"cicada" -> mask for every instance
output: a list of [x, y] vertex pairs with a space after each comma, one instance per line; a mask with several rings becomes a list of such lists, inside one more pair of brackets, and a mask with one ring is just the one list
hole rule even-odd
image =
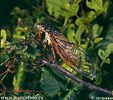
[[54, 27], [50, 27], [52, 26], [48, 24], [39, 24], [37, 25], [38, 31], [34, 36], [34, 34], [30, 34], [37, 39], [39, 42], [42, 38], [42, 36], [44, 36], [43, 39], [42, 44], [45, 49], [48, 45], [49, 47], [52, 52], [54, 58], [53, 63], [54, 63], [56, 58], [55, 54], [55, 50], [57, 53], [64, 62], [65, 63], [71, 68], [82, 75], [88, 78], [94, 78], [96, 76], [94, 67], [93, 66], [90, 62], [89, 64], [89, 59], [85, 50], [80, 46], [70, 41], [65, 37], [64, 37], [63, 33], [59, 31], [59, 30]]

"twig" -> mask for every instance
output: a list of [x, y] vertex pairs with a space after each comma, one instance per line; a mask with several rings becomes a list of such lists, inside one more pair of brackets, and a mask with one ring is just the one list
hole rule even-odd
[[85, 87], [86, 87], [91, 90], [94, 90], [100, 92], [107, 94], [105, 95], [113, 96], [111, 91], [101, 88], [97, 86], [91, 84], [80, 79], [67, 70], [62, 67], [60, 67], [62, 66], [56, 63], [55, 64], [51, 64], [48, 62], [44, 60], [42, 62], [46, 65], [47, 65], [52, 68], [53, 68], [57, 71], [61, 73], [75, 81], [79, 83]]
[[46, 8], [46, 0], [42, 0], [42, 8], [44, 12]]
[[44, 15], [51, 20], [60, 24], [63, 24], [59, 21], [58, 21], [47, 14], [36, 7], [34, 6], [31, 7]]
[[0, 79], [0, 83], [5, 90], [6, 90], [6, 88], [4, 84], [3, 84], [1, 80]]
[[9, 57], [11, 58], [7, 58], [4, 62], [3, 61], [0, 65], [1, 66], [5, 63], [10, 59], [14, 57]]
[[40, 91], [32, 90], [24, 90], [12, 91], [8, 90], [0, 89], [0, 91], [4, 92], [4, 91], [8, 93], [14, 93], [17, 92], [15, 93], [24, 92], [38, 92]]
[[[2, 65], [10, 59], [13, 58], [12, 64], [10, 66], [9, 63], [6, 63], [9, 65], [5, 65], [8, 66], [7, 70], [0, 74], [0, 76], [1, 76], [8, 72], [14, 72], [10, 70], [13, 66], [14, 68], [15, 60], [16, 62], [15, 53], [13, 56], [6, 60], [0, 65]], [[3, 81], [4, 77], [3, 75], [3, 78], [0, 80]]]

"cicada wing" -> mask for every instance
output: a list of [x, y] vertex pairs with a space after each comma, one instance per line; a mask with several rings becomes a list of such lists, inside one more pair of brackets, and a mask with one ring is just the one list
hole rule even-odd
[[94, 67], [93, 67], [91, 63], [88, 62], [88, 57], [84, 49], [77, 45], [67, 39], [62, 35], [56, 36], [58, 35], [53, 35], [53, 37], [52, 37], [55, 49], [63, 61], [70, 67], [82, 75], [88, 78], [94, 78], [96, 74], [95, 73]]

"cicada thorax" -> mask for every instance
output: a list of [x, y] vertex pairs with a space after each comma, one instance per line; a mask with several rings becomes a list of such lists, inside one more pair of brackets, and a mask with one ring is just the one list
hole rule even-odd
[[74, 70], [88, 78], [92, 78], [95, 77], [95, 71], [91, 63], [89, 63], [88, 57], [85, 50], [81, 47], [74, 43], [70, 41], [66, 38], [64, 36], [61, 32], [53, 27], [52, 27], [49, 25], [38, 25], [38, 26], [40, 32], [45, 34], [45, 36], [43, 42], [44, 43], [46, 43], [46, 48], [48, 44], [48, 47], [49, 45], [51, 49], [54, 56], [54, 60], [55, 59], [55, 55], [54, 50], [55, 50], [62, 60], [70, 67]]

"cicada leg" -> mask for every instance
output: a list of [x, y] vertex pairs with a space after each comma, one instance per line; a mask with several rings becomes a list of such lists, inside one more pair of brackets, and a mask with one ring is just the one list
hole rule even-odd
[[41, 40], [41, 36], [42, 37], [40, 32], [34, 33], [35, 32], [31, 32], [30, 35], [30, 39], [33, 41], [35, 39], [39, 41]]
[[55, 63], [56, 58], [54, 49], [52, 48], [54, 47], [51, 48], [52, 52], [54, 58], [52, 62]]
[[38, 41], [40, 41], [42, 37], [42, 36], [40, 32], [36, 33], [38, 34]]

